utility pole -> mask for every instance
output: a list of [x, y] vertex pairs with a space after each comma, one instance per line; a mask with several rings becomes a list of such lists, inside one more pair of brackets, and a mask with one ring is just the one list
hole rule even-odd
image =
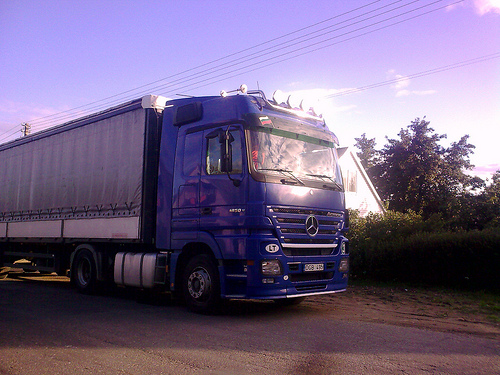
[[24, 136], [28, 136], [30, 133], [31, 129], [31, 125], [27, 123], [22, 123], [21, 126], [22, 127], [21, 132], [23, 135]]

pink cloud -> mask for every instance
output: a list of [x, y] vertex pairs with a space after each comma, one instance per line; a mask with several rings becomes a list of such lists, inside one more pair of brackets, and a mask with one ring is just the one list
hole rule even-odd
[[491, 181], [493, 175], [496, 171], [500, 171], [500, 164], [489, 164], [485, 165], [477, 166], [472, 170], [464, 172], [472, 176], [477, 176], [487, 181]]
[[446, 7], [447, 11], [452, 11], [461, 8], [465, 7], [469, 8], [473, 8], [478, 15], [482, 16], [488, 13], [495, 13], [500, 14], [500, 0], [465, 0], [464, 2], [454, 3]]
[[484, 165], [475, 167], [473, 170], [475, 172], [481, 174], [490, 173], [492, 174], [500, 170], [500, 164], [487, 164], [489, 165]]
[[490, 12], [500, 14], [500, 0], [473, 0], [473, 2], [474, 8], [479, 15], [483, 15]]

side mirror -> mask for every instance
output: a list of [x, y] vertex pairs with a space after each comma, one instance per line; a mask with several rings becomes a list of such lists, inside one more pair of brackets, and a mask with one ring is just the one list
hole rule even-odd
[[229, 132], [229, 129], [225, 131], [221, 129], [217, 129], [206, 135], [206, 139], [213, 139], [217, 138], [220, 145], [220, 172], [227, 173], [228, 177], [233, 183], [237, 187], [241, 185], [241, 181], [237, 179], [232, 178], [230, 174], [233, 170], [233, 165], [232, 154], [233, 156], [232, 144], [235, 140], [234, 136]]
[[222, 144], [221, 145], [221, 168], [222, 172], [226, 172], [228, 173], [232, 172], [232, 145], [226, 142]]
[[232, 134], [226, 131], [219, 130], [218, 139], [219, 137], [221, 160], [221, 171], [228, 173], [232, 172], [232, 147], [231, 143], [235, 140]]

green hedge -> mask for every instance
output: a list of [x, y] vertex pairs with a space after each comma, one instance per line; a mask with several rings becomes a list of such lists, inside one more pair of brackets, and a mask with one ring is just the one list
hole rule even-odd
[[355, 211], [351, 216], [350, 244], [351, 264], [351, 276], [355, 278], [364, 278], [381, 281], [397, 281], [439, 286], [493, 290], [500, 290], [500, 228], [491, 228], [483, 231], [453, 232], [444, 230], [438, 216], [424, 221], [417, 213], [405, 214], [390, 212], [385, 216], [379, 215], [371, 215], [366, 218], [360, 218]]

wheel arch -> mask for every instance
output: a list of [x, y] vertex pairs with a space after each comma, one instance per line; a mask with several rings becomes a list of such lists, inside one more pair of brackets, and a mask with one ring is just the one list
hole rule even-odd
[[184, 268], [192, 257], [198, 254], [205, 254], [209, 255], [219, 269], [220, 263], [223, 259], [220, 247], [214, 236], [210, 233], [201, 231], [196, 233], [190, 232], [180, 232], [175, 234], [178, 239], [172, 240], [172, 249], [180, 249], [174, 251], [172, 255], [172, 267], [173, 277], [171, 277], [171, 290], [178, 292], [180, 290], [176, 287], [181, 284], [180, 282]]
[[[181, 283], [182, 275], [186, 266], [190, 260], [195, 256], [200, 254], [204, 254], [209, 256], [218, 268], [219, 263], [212, 248], [207, 244], [203, 242], [190, 242], [183, 247], [178, 256], [175, 267], [175, 285], [180, 287]], [[181, 289], [176, 287], [174, 290], [178, 290], [180, 293]]]

